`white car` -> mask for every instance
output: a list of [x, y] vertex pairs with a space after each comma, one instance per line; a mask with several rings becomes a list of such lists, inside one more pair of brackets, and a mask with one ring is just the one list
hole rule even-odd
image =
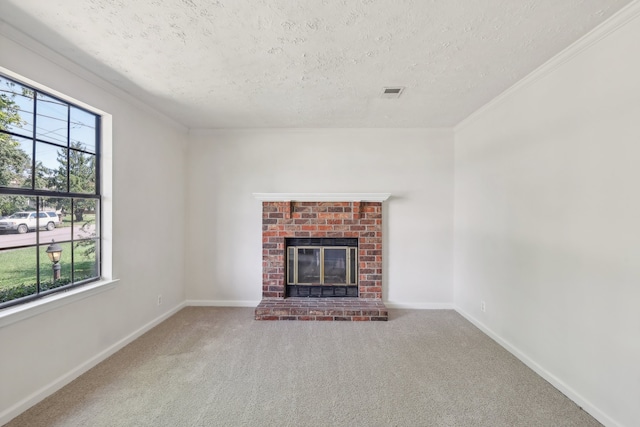
[[17, 212], [10, 216], [1, 220], [0, 221], [0, 232], [15, 231], [22, 234], [35, 230], [37, 228], [45, 229], [49, 231], [53, 230], [60, 222], [58, 215], [53, 211], [44, 211], [39, 213], [39, 218], [37, 212]]

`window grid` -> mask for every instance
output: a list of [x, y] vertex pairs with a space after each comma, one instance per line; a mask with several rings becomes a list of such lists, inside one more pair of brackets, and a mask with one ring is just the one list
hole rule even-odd
[[[11, 155], [22, 156], [31, 155], [29, 170], [15, 171], [15, 176], [10, 181], [0, 181], [0, 208], [15, 206], [28, 206], [24, 210], [32, 211], [35, 205], [36, 218], [34, 227], [35, 239], [16, 243], [1, 242], [7, 234], [0, 234], [0, 308], [31, 301], [46, 295], [82, 285], [99, 279], [101, 275], [101, 263], [102, 241], [101, 237], [100, 152], [101, 121], [99, 116], [81, 107], [7, 77], [0, 74], [0, 144], [0, 167], [6, 168], [7, 177], [11, 178], [9, 160]], [[53, 267], [45, 251], [51, 243], [46, 233], [54, 230], [42, 231], [39, 216], [45, 207], [51, 209], [51, 203], [56, 203], [56, 211], [64, 212], [67, 208], [71, 219], [68, 235], [60, 237], [54, 242], [66, 248], [70, 262], [65, 261], [69, 276], [56, 281], [55, 269], [50, 284], [45, 279], [42, 268]], [[2, 277], [12, 264], [24, 259], [14, 253], [21, 251], [26, 255], [31, 247], [35, 251], [35, 264], [31, 269], [35, 277], [35, 289], [31, 293], [34, 284], [14, 282], [8, 277]], [[56, 152], [58, 169], [45, 167], [45, 156], [38, 151], [38, 147], [48, 147]], [[61, 111], [65, 109], [65, 115], [56, 117], [54, 113], [47, 114], [44, 107], [48, 103], [54, 104]], [[31, 140], [31, 153], [26, 153], [20, 146], [20, 140]], [[89, 265], [88, 273], [81, 275], [77, 272]], [[31, 184], [27, 187], [17, 186], [20, 181]], [[72, 111], [80, 118], [73, 120]], [[31, 175], [27, 182], [25, 172]], [[89, 260], [81, 262], [82, 255]], [[65, 120], [64, 125], [55, 121]], [[64, 135], [57, 134], [64, 129]], [[4, 219], [0, 219], [1, 228]]]

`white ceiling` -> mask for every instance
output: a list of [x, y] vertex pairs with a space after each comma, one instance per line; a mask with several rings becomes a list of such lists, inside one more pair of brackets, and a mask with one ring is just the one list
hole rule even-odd
[[[453, 126], [632, 1], [628, 0], [42, 0], [1, 0], [1, 19], [188, 127], [197, 128], [310, 127], [446, 127]], [[389, 86], [402, 86], [406, 88], [400, 99], [382, 99], [382, 89]]]

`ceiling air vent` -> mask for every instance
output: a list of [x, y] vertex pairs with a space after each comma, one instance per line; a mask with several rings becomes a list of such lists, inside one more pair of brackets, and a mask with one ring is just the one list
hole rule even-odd
[[381, 96], [382, 98], [391, 99], [395, 99], [400, 97], [404, 90], [404, 87], [384, 87]]

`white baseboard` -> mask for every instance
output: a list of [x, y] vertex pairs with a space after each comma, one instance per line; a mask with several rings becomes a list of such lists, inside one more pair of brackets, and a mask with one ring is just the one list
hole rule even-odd
[[399, 302], [385, 301], [384, 303], [387, 308], [396, 309], [408, 309], [431, 310], [450, 310], [454, 309], [453, 304], [449, 303], [405, 303]]
[[508, 351], [570, 399], [588, 413], [605, 426], [612, 427], [621, 427], [622, 425], [603, 412], [573, 389], [553, 374], [541, 366], [516, 347], [501, 337], [481, 322], [459, 307], [454, 305], [453, 309]]
[[112, 355], [177, 312], [185, 306], [184, 302], [171, 309], [114, 344], [77, 367], [41, 388], [24, 399], [7, 409], [0, 414], [0, 426], [4, 425], [17, 416], [42, 400], [52, 394]]
[[200, 306], [223, 307], [256, 307], [260, 304], [259, 300], [254, 301], [248, 300], [186, 300], [186, 306]]
[[[66, 374], [55, 380], [6, 410], [0, 413], [0, 426], [6, 423], [75, 379], [112, 355], [186, 306], [239, 307], [256, 307], [261, 301], [195, 300], [187, 300], [161, 315]], [[538, 364], [517, 348], [472, 316], [459, 307], [448, 303], [410, 303], [384, 302], [388, 308], [405, 309], [419, 309], [428, 310], [453, 309], [477, 327], [530, 368], [564, 394], [605, 426], [615, 427], [622, 426], [558, 378]]]
[[[243, 300], [186, 300], [186, 306], [200, 306], [223, 307], [257, 307], [261, 301]], [[433, 310], [446, 309], [451, 310], [455, 308], [452, 303], [412, 303], [390, 302], [384, 302], [385, 306], [394, 309], [412, 309]]]

